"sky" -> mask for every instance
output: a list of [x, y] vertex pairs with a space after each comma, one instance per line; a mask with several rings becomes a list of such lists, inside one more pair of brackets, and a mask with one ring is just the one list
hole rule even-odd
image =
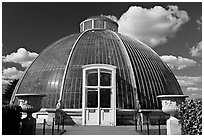
[[126, 35], [139, 40], [145, 43], [153, 49], [160, 57], [163, 61], [167, 63], [176, 77], [185, 95], [189, 95], [189, 98], [200, 98], [202, 95], [202, 2], [133, 2], [129, 3], [125, 2], [98, 2], [94, 3], [90, 2], [27, 2], [3, 2], [2, 5], [2, 91], [3, 93], [7, 84], [14, 79], [19, 79], [22, 75], [24, 70], [28, 67], [35, 57], [39, 55], [41, 51], [54, 42], [66, 36], [79, 32], [79, 24], [88, 17], [102, 14], [107, 16], [115, 21], [119, 24], [119, 33]]

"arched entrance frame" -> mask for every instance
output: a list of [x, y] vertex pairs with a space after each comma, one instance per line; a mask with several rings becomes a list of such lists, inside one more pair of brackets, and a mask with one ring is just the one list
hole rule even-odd
[[110, 126], [116, 126], [116, 66], [114, 66], [106, 64], [91, 64], [89, 65], [85, 65], [81, 68], [83, 68], [83, 74], [82, 105], [82, 125], [89, 125]]

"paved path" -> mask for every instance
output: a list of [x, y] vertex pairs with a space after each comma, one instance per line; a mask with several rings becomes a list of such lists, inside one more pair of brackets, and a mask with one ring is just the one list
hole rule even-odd
[[[61, 135], [148, 135], [147, 129], [147, 125], [143, 125], [142, 132], [139, 130], [141, 129], [139, 125], [137, 128], [137, 132], [135, 132], [135, 126], [131, 125], [132, 126], [106, 126], [108, 127], [102, 126], [83, 126], [77, 125], [69, 126], [65, 125], [64, 128], [66, 131], [67, 132], [62, 132], [62, 126], [61, 124], [59, 128], [62, 133], [64, 133]], [[159, 135], [158, 125], [154, 126], [149, 125], [149, 130], [150, 128], [149, 133], [151, 135]], [[43, 125], [41, 124], [37, 124], [36, 135], [42, 135], [43, 133]], [[45, 135], [51, 135], [52, 133], [52, 125], [48, 126], [49, 125], [46, 125], [45, 129]], [[166, 129], [166, 125], [161, 125], [160, 128], [161, 129], [160, 131], [161, 135], [166, 135], [167, 133]], [[58, 132], [57, 131], [57, 125], [55, 125], [54, 128], [55, 128], [54, 133], [54, 135], [59, 135], [60, 133]]]
[[135, 126], [65, 126], [65, 128], [66, 132], [62, 135], [139, 135], [139, 134], [135, 132], [134, 127]]

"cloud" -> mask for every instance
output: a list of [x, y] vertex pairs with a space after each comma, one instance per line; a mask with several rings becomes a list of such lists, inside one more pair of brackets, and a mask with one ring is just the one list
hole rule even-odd
[[10, 54], [11, 55], [3, 56], [3, 62], [12, 62], [21, 64], [22, 67], [27, 67], [31, 64], [35, 57], [39, 56], [38, 55], [37, 53], [27, 51], [25, 48], [20, 48], [17, 50], [18, 51]]
[[187, 67], [194, 66], [197, 64], [194, 60], [186, 58], [180, 57], [181, 56], [176, 57], [171, 55], [164, 55], [159, 57], [161, 58], [161, 59], [168, 64], [168, 66], [172, 69], [177, 69], [179, 70]]
[[3, 86], [9, 84], [11, 80], [2, 80], [2, 84]]
[[199, 16], [201, 17], [196, 20], [198, 32], [199, 31], [203, 30], [202, 29], [202, 16]]
[[[195, 98], [196, 95], [196, 99], [197, 98], [202, 96], [202, 77], [200, 76], [196, 77], [186, 76], [176, 76], [177, 79], [181, 87], [183, 92], [185, 95], [189, 95], [190, 98]], [[193, 96], [195, 97], [192, 97]]]
[[112, 15], [104, 15], [107, 17], [116, 22], [118, 22], [118, 20], [116, 16]]
[[16, 79], [18, 79], [22, 76], [23, 72], [24, 71], [20, 71], [15, 68], [17, 67], [13, 67], [11, 68], [3, 69], [2, 74], [2, 84], [8, 84], [11, 80]]
[[186, 91], [191, 92], [201, 92], [202, 90], [202, 88], [194, 87], [188, 87], [187, 86]]
[[180, 85], [180, 86], [185, 87], [191, 87], [199, 85], [201, 85], [202, 81], [202, 77], [201, 76], [197, 77], [183, 76], [176, 76], [177, 79]]
[[196, 57], [200, 57], [201, 59], [202, 55], [202, 42], [199, 42], [198, 44], [190, 49], [190, 52], [191, 56]]
[[199, 94], [192, 93], [191, 95], [193, 96], [197, 96]]
[[[166, 9], [160, 6], [156, 6], [150, 9], [139, 7], [141, 6], [132, 6], [121, 16], [117, 22], [119, 25], [119, 31], [120, 33], [128, 35], [132, 37], [140, 40], [152, 47], [154, 47], [160, 44], [165, 43], [167, 42], [169, 38], [173, 37], [181, 26], [182, 25], [188, 21], [189, 19], [187, 12], [183, 10], [179, 10], [178, 6], [169, 5]], [[115, 17], [109, 17], [115, 19]]]

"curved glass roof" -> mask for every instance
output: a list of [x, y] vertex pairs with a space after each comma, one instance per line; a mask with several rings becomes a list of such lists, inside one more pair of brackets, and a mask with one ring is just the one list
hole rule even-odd
[[61, 97], [61, 108], [82, 108], [82, 66], [90, 64], [109, 64], [117, 67], [116, 72], [116, 107], [123, 109], [131, 109], [135, 108], [135, 103], [138, 98], [142, 109], [151, 109], [162, 108], [156, 97], [157, 95], [166, 94], [183, 94], [179, 85], [174, 75], [168, 67], [151, 48], [150, 48], [138, 41], [109, 30], [90, 30], [82, 33], [78, 33], [64, 38], [54, 43], [44, 50], [40, 54], [27, 70], [22, 78], [19, 82], [17, 87], [14, 92], [19, 93], [42, 93], [46, 94], [42, 101], [43, 108], [55, 108], [58, 101]]

